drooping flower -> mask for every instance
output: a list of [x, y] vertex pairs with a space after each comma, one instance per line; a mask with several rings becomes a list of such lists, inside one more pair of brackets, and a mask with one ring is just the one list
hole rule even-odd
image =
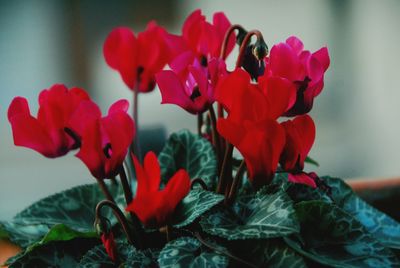
[[[200, 9], [197, 9], [188, 16], [184, 23], [182, 30], [182, 37], [188, 48], [196, 54], [199, 59], [203, 59], [218, 58], [220, 55], [221, 48], [225, 35], [231, 24], [223, 12], [214, 12], [212, 24], [206, 21], [206, 17], [202, 14]], [[235, 37], [233, 34], [228, 41], [227, 51], [227, 55], [231, 52], [235, 44]]]
[[246, 120], [240, 124], [233, 122], [229, 119], [219, 119], [217, 123], [217, 128], [219, 133], [238, 149], [243, 156], [249, 173], [249, 179], [255, 188], [259, 188], [262, 186], [267, 184], [272, 180], [278, 165], [279, 158], [285, 144], [285, 133], [282, 126], [272, 119], [266, 119], [262, 121], [254, 122]]
[[249, 74], [243, 70], [237, 69], [222, 80], [217, 87], [215, 97], [224, 107], [227, 111], [228, 115], [226, 119], [219, 119], [217, 123], [217, 128], [219, 133], [239, 150], [245, 160], [251, 182], [257, 189], [271, 181], [276, 170], [281, 153], [285, 144], [285, 133], [283, 127], [275, 120], [288, 109], [295, 93], [293, 88], [284, 81], [278, 78], [273, 78], [264, 81], [259, 85], [251, 83]]
[[132, 119], [127, 113], [129, 105], [128, 101], [124, 100], [116, 101], [109, 109], [107, 116], [101, 117], [101, 112], [97, 105], [92, 101], [88, 101], [81, 104], [75, 116], [71, 119], [69, 127], [81, 140], [81, 147], [76, 156], [83, 161], [90, 171], [92, 175], [98, 179], [103, 179], [112, 177], [118, 174], [129, 147], [135, 135], [134, 123]]
[[241, 69], [237, 69], [226, 77], [222, 78], [215, 91], [215, 97], [218, 102], [224, 106], [228, 113], [228, 118], [238, 123], [243, 120], [258, 121], [266, 119], [276, 119], [286, 112], [294, 102], [296, 93], [293, 85], [285, 79], [273, 76], [260, 78], [259, 84], [255, 84], [251, 83], [250, 75], [245, 71]]
[[107, 232], [109, 233], [102, 233], [101, 236], [101, 240], [108, 255], [111, 259], [111, 260], [116, 261], [117, 257], [117, 248], [114, 236], [112, 231]]
[[170, 64], [172, 70], [167, 70], [159, 72], [156, 76], [156, 80], [161, 92], [163, 104], [168, 103], [177, 105], [189, 112], [194, 114], [204, 112], [214, 101], [214, 89], [220, 78], [227, 74], [225, 62], [217, 58], [213, 58], [207, 62], [206, 66], [202, 65], [192, 52], [188, 51], [179, 56]]
[[296, 101], [292, 107], [284, 114], [287, 116], [292, 116], [304, 114], [309, 112], [313, 105], [314, 98], [319, 95], [323, 88], [324, 84], [324, 75], [330, 64], [330, 60], [328, 51], [326, 47], [324, 47], [313, 53], [303, 49], [303, 43], [296, 37], [292, 36], [287, 39], [285, 43], [280, 43], [272, 47], [269, 58], [266, 61], [266, 69], [265, 74], [286, 78], [297, 86], [297, 96]]
[[308, 154], [311, 149], [315, 139], [315, 125], [312, 119], [309, 115], [301, 115], [303, 116], [298, 116], [292, 120], [289, 120], [282, 123], [281, 124], [285, 130], [286, 136], [286, 142], [285, 147], [282, 154], [280, 158], [280, 163], [283, 169], [289, 172], [297, 173], [303, 170], [304, 166], [304, 162]]
[[160, 190], [160, 184], [161, 180], [160, 167], [156, 155], [152, 152], [148, 152], [145, 157], [143, 167], [134, 155], [133, 158], [137, 180], [137, 189], [136, 194], [133, 200], [126, 208], [127, 211], [134, 212], [140, 220], [145, 226], [156, 227], [161, 227], [167, 223], [179, 202], [187, 195], [190, 190], [190, 179], [188, 173], [182, 169], [176, 172], [174, 176], [169, 180], [164, 189]]
[[39, 106], [38, 113], [36, 118], [31, 115], [28, 103], [26, 99], [22, 97], [18, 97], [14, 98], [8, 109], [8, 119], [12, 127], [14, 141], [15, 145], [30, 148], [40, 153], [46, 157], [52, 158], [64, 155], [73, 149], [79, 148], [79, 143], [65, 131], [70, 119], [76, 111], [80, 104], [85, 101], [89, 100], [89, 96], [84, 90], [77, 88], [72, 88], [68, 90], [64, 85], [58, 84], [54, 84], [50, 89], [46, 89], [41, 92], [39, 96]]
[[128, 27], [119, 27], [114, 29], [108, 36], [104, 44], [103, 50], [105, 59], [108, 65], [119, 72], [125, 84], [132, 90], [136, 88], [141, 92], [148, 92], [153, 90], [155, 86], [155, 75], [158, 71], [162, 70], [171, 57], [166, 40], [167, 32], [153, 21], [147, 25], [146, 31], [140, 32], [136, 38], [134, 34]]

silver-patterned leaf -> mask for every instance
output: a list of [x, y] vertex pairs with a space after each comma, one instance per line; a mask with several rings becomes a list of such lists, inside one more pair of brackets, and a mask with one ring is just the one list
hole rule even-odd
[[[98, 202], [105, 199], [103, 194], [97, 184], [91, 184], [74, 187], [70, 189], [47, 197], [36, 202], [15, 216], [13, 222], [20, 225], [31, 225], [42, 224], [50, 227], [57, 224], [63, 224], [75, 230], [83, 232], [92, 231], [95, 217], [95, 208]], [[122, 188], [111, 184], [109, 188], [115, 198], [117, 203], [121, 204], [123, 197]], [[103, 215], [110, 219], [112, 223], [116, 222], [113, 216], [111, 210], [104, 209]]]
[[209, 189], [214, 189], [216, 185], [217, 169], [217, 162], [214, 150], [210, 142], [203, 138], [186, 130], [182, 130], [172, 134], [167, 141], [163, 149], [160, 153], [158, 157], [160, 163], [163, 182], [166, 183], [175, 173], [177, 171], [182, 168], [186, 170], [191, 178], [200, 178], [205, 182]]
[[178, 228], [185, 226], [191, 223], [200, 216], [207, 211], [216, 205], [224, 199], [224, 196], [217, 194], [213, 192], [207, 191], [200, 189], [195, 189], [190, 191], [188, 195], [181, 202], [176, 209], [174, 218], [175, 222], [174, 226]]
[[221, 208], [213, 211], [203, 217], [200, 223], [204, 231], [213, 235], [219, 236], [230, 240], [253, 239], [261, 239], [279, 237], [299, 232], [299, 227], [293, 207], [290, 199], [284, 191], [280, 191], [273, 194], [266, 194], [262, 188], [254, 197], [250, 198], [248, 196], [240, 198], [232, 211], [225, 208]]
[[301, 237], [292, 236], [284, 238], [287, 244], [301, 254], [321, 264], [336, 267], [400, 267], [400, 263], [392, 251], [385, 247], [368, 232], [362, 224], [351, 215], [344, 211], [336, 205], [319, 201], [304, 201], [295, 205], [296, 211], [301, 224]]
[[355, 194], [347, 184], [342, 179], [327, 177], [323, 177], [323, 180], [332, 188], [332, 197], [336, 204], [344, 210], [356, 218], [359, 222], [363, 224], [370, 233], [383, 244], [388, 247], [400, 249], [400, 223], [378, 210], [371, 206]]
[[[149, 249], [143, 250], [138, 250], [128, 243], [124, 242], [117, 242], [117, 250], [120, 262], [122, 262], [122, 267], [142, 268], [149, 267], [156, 267], [157, 263], [158, 251]], [[117, 267], [117, 263], [110, 259], [103, 245], [98, 245], [87, 252], [82, 258], [79, 264], [78, 268], [113, 267]]]
[[[229, 258], [226, 256], [218, 252], [210, 250], [209, 248], [203, 246], [197, 239], [189, 237], [182, 237], [168, 243], [161, 251], [158, 260], [159, 266], [162, 268], [177, 268], [181, 267], [198, 268], [198, 267], [217, 268], [227, 267], [229, 263]], [[214, 242], [207, 242], [211, 244], [216, 248], [223, 251], [226, 251], [226, 249], [213, 243]]]
[[246, 248], [248, 248], [250, 252], [251, 259], [256, 262], [258, 267], [263, 267], [278, 268], [282, 267], [289, 268], [306, 268], [307, 266], [303, 257], [291, 248], [286, 245], [281, 239], [269, 239], [267, 240], [246, 240], [245, 242]]

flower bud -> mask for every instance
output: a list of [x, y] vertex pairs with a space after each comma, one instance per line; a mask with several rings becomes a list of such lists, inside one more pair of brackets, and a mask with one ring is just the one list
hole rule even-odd
[[255, 43], [253, 48], [252, 51], [253, 55], [257, 58], [257, 60], [261, 61], [267, 56], [269, 51], [268, 48], [267, 44], [265, 42], [262, 38], [259, 38]]

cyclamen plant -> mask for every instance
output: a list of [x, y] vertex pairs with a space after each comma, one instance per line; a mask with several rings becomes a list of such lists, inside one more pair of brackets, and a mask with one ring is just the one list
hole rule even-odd
[[[12, 221], [0, 221], [0, 236], [22, 247], [22, 252], [6, 262], [11, 267], [229, 267], [400, 267], [400, 223], [365, 203], [340, 178], [320, 177], [317, 173], [303, 170], [306, 162], [317, 165], [308, 155], [315, 140], [316, 128], [309, 112], [324, 86], [324, 76], [330, 64], [328, 49], [324, 47], [314, 52], [306, 51], [300, 39], [293, 36], [269, 49], [260, 31], [248, 31], [238, 24], [232, 25], [223, 12], [214, 13], [212, 24], [199, 10], [195, 10], [184, 22], [181, 35], [173, 35], [154, 22], [150, 22], [145, 31], [136, 35], [127, 27], [115, 28], [104, 42], [104, 56], [108, 66], [117, 71], [134, 96], [133, 119], [128, 113], [129, 101], [120, 100], [112, 104], [105, 116], [84, 90], [58, 84], [40, 92], [37, 118], [31, 115], [27, 99], [16, 96], [8, 110], [8, 118], [12, 128], [15, 145], [30, 148], [49, 158], [60, 157], [76, 149], [76, 155], [89, 169], [98, 184], [79, 186], [40, 200], [15, 216]], [[152, 91], [157, 85], [160, 90], [163, 103], [174, 104], [197, 116], [198, 134], [184, 130], [171, 134], [159, 156], [148, 151], [142, 159], [138, 135], [138, 94]], [[236, 45], [240, 48], [234, 71], [228, 71], [225, 60]]]

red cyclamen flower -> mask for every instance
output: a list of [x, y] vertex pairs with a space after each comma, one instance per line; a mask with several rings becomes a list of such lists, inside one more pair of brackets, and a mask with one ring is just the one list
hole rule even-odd
[[287, 110], [293, 100], [294, 88], [290, 85], [278, 78], [272, 78], [261, 85], [251, 83], [249, 74], [243, 70], [237, 69], [222, 80], [217, 87], [215, 97], [224, 107], [228, 113], [227, 119], [219, 119], [217, 123], [218, 132], [238, 149], [243, 156], [247, 166], [252, 184], [257, 188], [268, 183], [272, 179], [277, 167], [280, 155], [285, 144], [285, 133], [283, 127], [275, 121], [276, 119]]
[[288, 178], [290, 182], [299, 183], [303, 183], [315, 188], [316, 187], [315, 178], [309, 174], [303, 172], [304, 162], [315, 140], [315, 125], [311, 117], [307, 115], [301, 115], [303, 116], [298, 116], [294, 119], [281, 123], [285, 130], [286, 136], [286, 143], [280, 158], [280, 163], [283, 169], [289, 172]]
[[286, 112], [285, 116], [293, 116], [308, 113], [312, 108], [314, 98], [319, 95], [323, 88], [324, 84], [324, 75], [330, 64], [329, 52], [325, 46], [312, 54], [307, 50], [303, 50], [303, 43], [296, 37], [292, 36], [287, 39], [285, 43], [280, 43], [272, 47], [269, 58], [266, 61], [266, 69], [265, 74], [286, 78], [295, 84], [297, 88], [297, 96], [296, 101], [290, 110]]
[[280, 158], [280, 162], [283, 169], [287, 171], [296, 173], [303, 170], [304, 166], [304, 162], [308, 154], [311, 149], [315, 139], [315, 131], [316, 133], [315, 125], [311, 117], [307, 115], [299, 116], [292, 120], [286, 121], [281, 124], [285, 130], [286, 136], [286, 142], [284, 150]]
[[[191, 50], [197, 55], [199, 59], [203, 58], [208, 59], [212, 57], [219, 57], [220, 55], [221, 48], [225, 35], [231, 24], [223, 12], [214, 13], [213, 18], [213, 24], [207, 22], [205, 16], [202, 14], [200, 8], [191, 13], [185, 21], [182, 30], [182, 37], [187, 46]], [[227, 56], [232, 51], [235, 44], [235, 37], [233, 33], [229, 40], [227, 48]]]
[[255, 84], [251, 83], [250, 75], [245, 71], [241, 69], [237, 69], [227, 76], [222, 78], [215, 91], [215, 99], [224, 106], [228, 113], [228, 119], [232, 120], [238, 123], [244, 120], [257, 121], [268, 119], [276, 119], [289, 109], [294, 102], [296, 94], [295, 88], [292, 83], [282, 78], [273, 76], [260, 78], [260, 84]]
[[108, 36], [104, 44], [103, 50], [105, 59], [108, 65], [119, 72], [124, 82], [130, 89], [134, 90], [137, 84], [137, 89], [141, 92], [148, 92], [153, 90], [155, 86], [154, 76], [158, 71], [162, 70], [170, 58], [169, 50], [165, 40], [168, 35], [164, 29], [152, 21], [147, 26], [146, 30], [138, 34], [137, 39], [133, 32], [128, 27], [119, 27], [114, 29]]
[[161, 71], [156, 76], [156, 80], [162, 95], [162, 104], [169, 103], [177, 105], [189, 112], [194, 114], [204, 112], [214, 101], [214, 89], [219, 79], [227, 73], [225, 62], [217, 58], [213, 58], [207, 62], [206, 66], [202, 65], [192, 52], [188, 51], [178, 56], [171, 64], [172, 70]]
[[253, 122], [247, 120], [239, 124], [235, 123], [228, 119], [219, 119], [217, 123], [218, 132], [237, 148], [243, 156], [249, 173], [249, 179], [256, 189], [267, 184], [272, 180], [278, 165], [279, 158], [285, 143], [285, 134], [283, 129], [275, 120], [267, 119], [263, 121]]
[[129, 105], [128, 101], [121, 100], [114, 103], [109, 109], [107, 116], [101, 117], [101, 113], [99, 108], [94, 102], [88, 101], [81, 104], [75, 116], [71, 118], [70, 125], [71, 130], [75, 132], [81, 139], [81, 148], [76, 156], [82, 160], [88, 168], [93, 176], [99, 179], [109, 178], [118, 174], [129, 147], [135, 135], [134, 123], [132, 119], [127, 113]]
[[64, 85], [56, 84], [49, 89], [43, 90], [39, 96], [39, 108], [37, 118], [31, 115], [27, 100], [22, 97], [18, 97], [14, 98], [8, 109], [8, 119], [11, 124], [12, 128], [15, 145], [30, 148], [38, 152], [47, 157], [52, 158], [64, 155], [70, 150], [80, 147], [78, 142], [66, 132], [66, 128], [70, 119], [76, 111], [79, 105], [84, 101], [89, 100], [89, 96], [84, 90], [77, 88], [71, 88], [69, 91]]
[[182, 169], [176, 172], [174, 176], [169, 180], [164, 189], [160, 190], [160, 183], [161, 179], [160, 168], [157, 157], [153, 152], [148, 152], [145, 157], [143, 167], [138, 161], [134, 155], [133, 158], [137, 180], [137, 189], [135, 197], [131, 203], [126, 208], [127, 211], [134, 212], [145, 226], [154, 226], [159, 227], [165, 225], [178, 204], [188, 193], [190, 190], [190, 179], [188, 173]]

